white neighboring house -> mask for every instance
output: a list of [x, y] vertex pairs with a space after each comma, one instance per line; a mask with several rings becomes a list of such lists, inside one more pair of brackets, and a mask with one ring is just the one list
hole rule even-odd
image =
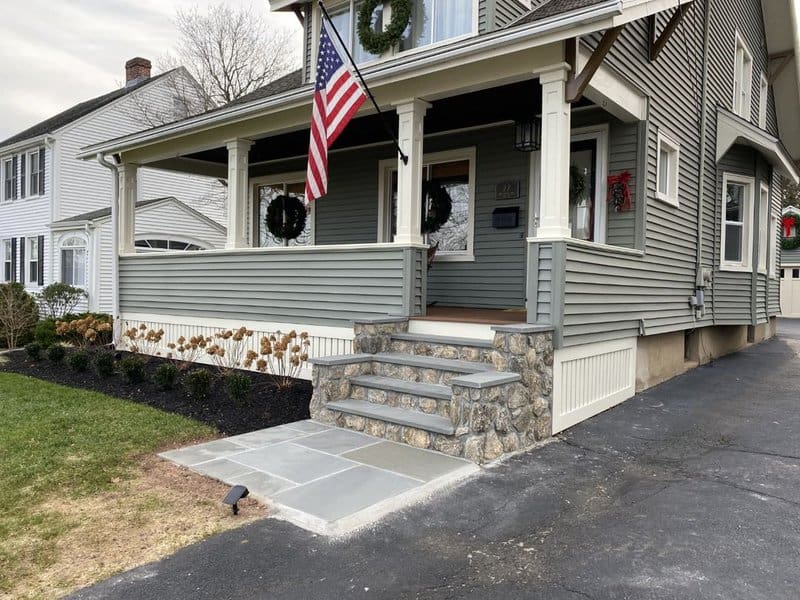
[[[800, 248], [795, 249], [783, 249], [781, 255], [780, 281], [781, 283], [781, 312], [784, 317], [800, 318]], [[800, 235], [800, 208], [790, 206], [783, 210], [783, 216], [794, 216], [797, 224], [791, 226], [788, 237], [783, 231], [784, 238], [793, 239]]]
[[[109, 220], [112, 197], [112, 172], [96, 162], [76, 159], [79, 149], [93, 143], [143, 130], [155, 124], [148, 122], [152, 115], [174, 115], [175, 121], [186, 116], [185, 89], [195, 89], [191, 77], [185, 69], [181, 68], [150, 78], [150, 61], [138, 57], [126, 62], [126, 86], [79, 104], [31, 127], [0, 143], [0, 258], [4, 262], [0, 280], [22, 282], [29, 292], [39, 292], [43, 286], [59, 281], [83, 288], [89, 293], [88, 300], [79, 309], [106, 312], [112, 311], [112, 246]], [[220, 224], [225, 218], [224, 189], [218, 179], [152, 169], [140, 169], [137, 186], [141, 200], [137, 206], [137, 247], [146, 252], [165, 246], [169, 249], [211, 249], [225, 246], [225, 228]]]

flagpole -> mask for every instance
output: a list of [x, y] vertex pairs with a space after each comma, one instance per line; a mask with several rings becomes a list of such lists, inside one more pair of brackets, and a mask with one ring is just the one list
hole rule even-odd
[[366, 83], [349, 50], [332, 21], [330, 16], [322, 0], [318, 0], [319, 6], [328, 23], [333, 31], [340, 45], [344, 50], [367, 95], [371, 101], [379, 116], [387, 132], [395, 144], [400, 157], [404, 164], [408, 165], [408, 157], [403, 151], [396, 136], [390, 126], [387, 122], [383, 113], [378, 105], [374, 96]]

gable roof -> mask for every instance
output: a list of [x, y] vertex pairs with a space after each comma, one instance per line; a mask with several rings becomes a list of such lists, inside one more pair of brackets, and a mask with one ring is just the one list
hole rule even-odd
[[[92, 221], [106, 217], [110, 217], [111, 213], [111, 206], [83, 213], [67, 218], [56, 221], [52, 224], [62, 224], [86, 221]], [[180, 202], [177, 198], [170, 196], [168, 197], [155, 198], [138, 201], [136, 204], [136, 209], [141, 208], [156, 203], [172, 200], [176, 202]]]
[[259, 88], [232, 101], [224, 106], [233, 106], [269, 97], [302, 86], [303, 82], [302, 69], [298, 69], [274, 80]]
[[596, 5], [605, 4], [607, 0], [546, 0], [543, 2], [539, 2], [539, 6], [535, 7], [529, 12], [513, 22], [511, 26], [515, 26], [532, 23], [548, 18], [558, 16], [562, 14], [583, 9], [590, 8]]
[[95, 111], [128, 94], [160, 79], [179, 69], [173, 69], [137, 83], [128, 87], [124, 87], [75, 105], [16, 134], [0, 142], [0, 148], [29, 139], [49, 134]]

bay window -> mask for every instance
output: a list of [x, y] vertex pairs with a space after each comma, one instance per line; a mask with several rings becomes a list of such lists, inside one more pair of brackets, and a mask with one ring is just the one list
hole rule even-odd
[[[313, 205], [305, 201], [305, 173], [297, 173], [259, 181], [255, 183], [254, 190], [253, 217], [254, 223], [253, 232], [254, 246], [258, 247], [295, 246], [309, 246], [314, 244], [314, 216]], [[268, 208], [279, 196], [291, 196], [299, 198], [306, 206], [307, 215], [304, 229], [296, 239], [286, 240], [275, 237], [268, 229], [266, 223]]]
[[753, 194], [754, 182], [751, 178], [725, 173], [723, 177], [722, 227], [721, 234], [721, 269], [745, 271], [750, 269], [752, 250]]
[[86, 270], [87, 250], [86, 243], [82, 238], [76, 237], [71, 237], [61, 242], [60, 258], [61, 256], [61, 282], [69, 285], [81, 287], [86, 285]]

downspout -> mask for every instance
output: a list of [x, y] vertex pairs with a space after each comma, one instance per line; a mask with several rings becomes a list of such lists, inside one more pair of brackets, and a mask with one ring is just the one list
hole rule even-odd
[[[705, 163], [707, 148], [707, 106], [710, 35], [710, 18], [713, 0], [707, 0], [704, 21], [703, 61], [700, 118], [700, 156], [696, 223], [697, 227], [696, 268], [696, 287], [699, 293], [711, 283], [711, 273], [706, 277], [703, 267], [703, 241], [704, 237], [703, 218], [704, 196], [706, 169]], [[700, 316], [705, 315], [704, 300], [702, 305], [697, 307], [701, 312]], [[699, 301], [700, 294], [696, 292], [696, 297]]]
[[[112, 241], [112, 286], [111, 284], [112, 302], [113, 342], [116, 348], [120, 335], [119, 294], [119, 260], [118, 237], [118, 216], [119, 194], [119, 177], [117, 164], [112, 157], [110, 161], [103, 153], [98, 153], [96, 158], [98, 163], [111, 171], [112, 179], [112, 201], [111, 205]], [[95, 257], [99, 261], [102, 257]]]

